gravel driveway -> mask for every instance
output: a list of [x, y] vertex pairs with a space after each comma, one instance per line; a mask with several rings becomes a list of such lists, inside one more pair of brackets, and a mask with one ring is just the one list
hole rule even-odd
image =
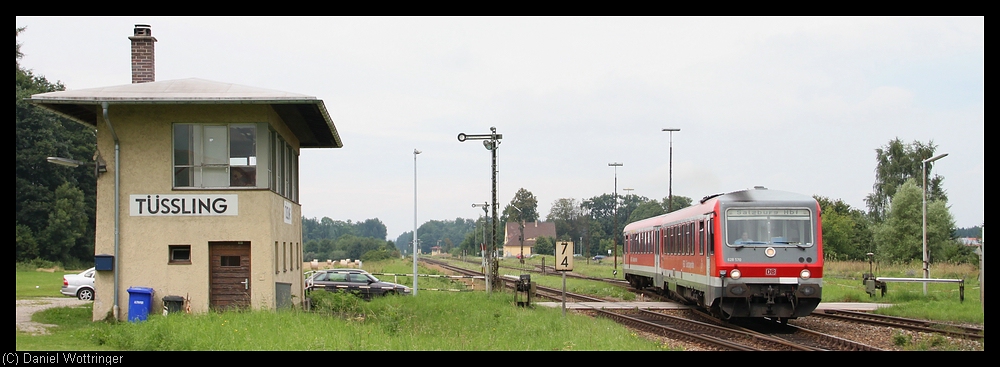
[[68, 297], [62, 298], [47, 297], [45, 298], [40, 298], [16, 300], [16, 328], [20, 331], [33, 334], [47, 334], [47, 328], [56, 325], [44, 324], [31, 321], [31, 316], [36, 312], [55, 307], [69, 307], [87, 304], [91, 302]]

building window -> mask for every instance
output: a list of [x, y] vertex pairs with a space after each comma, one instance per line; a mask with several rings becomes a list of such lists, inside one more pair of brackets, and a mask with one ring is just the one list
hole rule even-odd
[[294, 148], [282, 138], [279, 134], [271, 129], [269, 138], [271, 159], [268, 166], [270, 173], [268, 178], [269, 188], [280, 195], [294, 202], [298, 202], [298, 154]]
[[179, 123], [174, 125], [174, 176], [174, 187], [216, 188], [237, 187], [257, 187], [257, 124], [223, 124], [219, 125]]
[[241, 267], [241, 256], [220, 256], [220, 266], [225, 267]]
[[169, 259], [168, 264], [191, 264], [191, 250], [190, 245], [168, 245], [169, 255]]

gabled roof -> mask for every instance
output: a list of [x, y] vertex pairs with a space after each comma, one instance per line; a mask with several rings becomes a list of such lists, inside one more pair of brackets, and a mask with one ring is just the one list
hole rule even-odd
[[[554, 222], [524, 222], [524, 229], [525, 246], [533, 246], [536, 238], [544, 236], [556, 239], [556, 228]], [[504, 245], [520, 245], [519, 237], [520, 235], [520, 223], [514, 222], [507, 222], [505, 229], [505, 238]]]
[[194, 78], [184, 79], [45, 93], [32, 95], [28, 101], [84, 124], [95, 126], [102, 112], [99, 106], [106, 101], [109, 105], [122, 104], [269, 104], [286, 123], [299, 140], [302, 148], [341, 148], [343, 144], [323, 102], [315, 97], [298, 94]]

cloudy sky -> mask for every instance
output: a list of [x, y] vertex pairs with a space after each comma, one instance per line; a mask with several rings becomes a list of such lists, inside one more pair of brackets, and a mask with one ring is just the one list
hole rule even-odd
[[477, 217], [483, 212], [470, 204], [490, 200], [490, 153], [477, 141], [457, 142], [457, 133], [486, 134], [494, 126], [503, 136], [499, 151], [499, 201], [503, 207], [520, 187], [536, 195], [542, 217], [558, 198], [587, 198], [614, 191], [616, 171], [608, 163], [623, 162], [617, 169], [617, 189], [656, 199], [667, 197], [670, 165], [667, 128], [682, 129], [673, 134], [673, 193], [694, 198], [761, 185], [769, 188], [840, 199], [861, 210], [874, 182], [875, 149], [898, 137], [904, 141], [932, 141], [947, 157], [935, 163], [933, 172], [943, 176], [952, 212], [960, 228], [984, 223], [984, 17], [819, 18], [557, 17], [347, 17], [343, 18], [17, 17], [15, 26], [28, 28], [17, 38], [24, 56], [20, 64], [73, 90], [130, 83], [130, 37], [135, 24], [150, 24], [156, 43], [156, 80], [198, 78], [315, 96], [324, 101], [345, 144], [342, 149], [305, 149], [300, 157], [302, 213], [305, 217], [360, 221], [377, 217], [387, 225], [389, 240], [414, 227], [414, 148], [422, 151], [416, 163], [418, 221]]

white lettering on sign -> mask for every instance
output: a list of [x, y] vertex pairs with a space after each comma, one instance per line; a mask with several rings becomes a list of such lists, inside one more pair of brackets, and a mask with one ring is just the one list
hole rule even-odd
[[284, 201], [284, 212], [283, 216], [284, 218], [284, 222], [287, 224], [292, 224], [292, 204], [288, 201]]
[[141, 194], [139, 195], [130, 195], [130, 216], [238, 216], [238, 195], [177, 195]]

